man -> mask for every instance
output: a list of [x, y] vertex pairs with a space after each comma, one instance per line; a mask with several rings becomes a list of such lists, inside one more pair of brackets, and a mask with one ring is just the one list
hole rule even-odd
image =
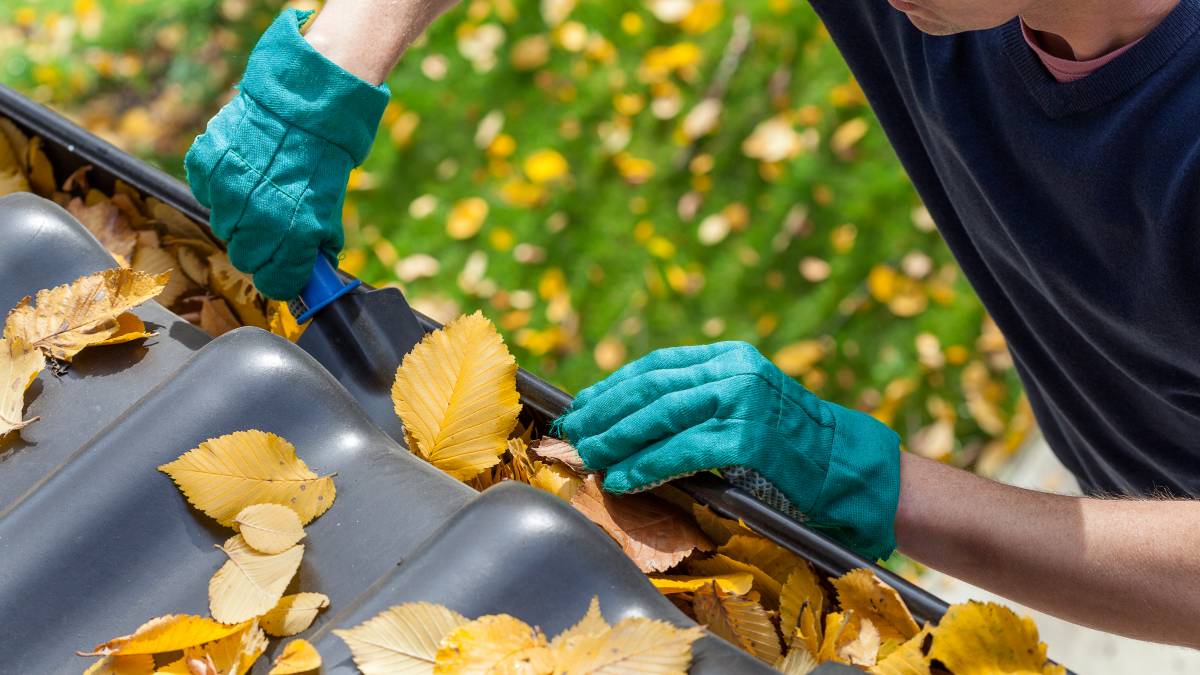
[[[1200, 494], [1200, 143], [1194, 118], [1200, 107], [1200, 0], [811, 0], [858, 78], [942, 234], [1006, 337], [1046, 438], [1089, 494], [1129, 498], [1061, 497], [1003, 486], [900, 451], [897, 435], [868, 416], [815, 398], [746, 344], [731, 343], [656, 351], [583, 392], [557, 427], [577, 445], [588, 468], [606, 471], [605, 488], [619, 493], [640, 490], [681, 475], [714, 468], [869, 557], [884, 557], [896, 548], [937, 569], [1074, 622], [1138, 638], [1200, 647], [1200, 504], [1186, 499]], [[287, 13], [269, 30], [251, 58], [241, 94], [213, 120], [186, 160], [196, 197], [213, 208], [213, 230], [229, 242], [231, 260], [273, 298], [296, 295], [319, 251], [334, 255], [342, 244], [339, 216], [347, 172], [365, 156], [389, 93], [380, 84], [408, 44], [449, 4], [449, 0], [332, 0], [302, 38], [297, 14]]]

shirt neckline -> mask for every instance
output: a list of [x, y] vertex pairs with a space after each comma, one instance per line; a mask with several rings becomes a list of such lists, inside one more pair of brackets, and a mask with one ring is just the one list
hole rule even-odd
[[1038, 38], [1034, 31], [1022, 19], [1021, 26], [1025, 41], [1046, 67], [1060, 83], [1072, 82], [1090, 76], [1109, 63], [1130, 50], [1144, 39], [1144, 36], [1128, 44], [1091, 59], [1079, 60], [1063, 58], [1050, 53], [1039, 43]]
[[1058, 82], [1026, 42], [1020, 18], [1015, 18], [999, 29], [1004, 50], [1011, 64], [1040, 108], [1049, 118], [1057, 119], [1088, 111], [1120, 97], [1167, 63], [1200, 29], [1200, 0], [1181, 0], [1174, 10], [1151, 32], [1114, 60], [1087, 77], [1073, 82]]

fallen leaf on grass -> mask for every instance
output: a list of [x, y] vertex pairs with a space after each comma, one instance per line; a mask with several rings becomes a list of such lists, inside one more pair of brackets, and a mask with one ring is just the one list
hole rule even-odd
[[364, 675], [418, 675], [432, 672], [439, 645], [443, 637], [468, 621], [465, 617], [442, 606], [430, 603], [418, 602], [394, 606], [353, 628], [332, 631], [349, 646], [355, 664]]
[[845, 610], [853, 610], [859, 615], [870, 620], [878, 629], [882, 639], [903, 642], [913, 637], [919, 632], [920, 628], [896, 591], [882, 581], [869, 569], [861, 568], [849, 572], [832, 582], [837, 591], [840, 606]]
[[41, 351], [34, 348], [20, 337], [15, 337], [0, 341], [0, 438], [12, 431], [21, 429], [39, 418], [23, 419], [24, 401], [25, 392], [34, 382], [45, 364], [45, 358]]
[[305, 535], [299, 516], [291, 508], [278, 504], [266, 503], [248, 506], [240, 511], [234, 520], [238, 530], [247, 543], [258, 552], [269, 554], [281, 553], [300, 541]]
[[301, 639], [296, 639], [287, 643], [280, 654], [275, 660], [268, 675], [289, 675], [308, 672], [320, 668], [322, 660], [315, 647], [305, 640]]
[[278, 554], [263, 554], [251, 548], [239, 534], [227, 540], [221, 548], [229, 558], [210, 580], [209, 587], [210, 612], [215, 619], [224, 623], [239, 623], [256, 617], [275, 607], [298, 568], [305, 548], [298, 544]]
[[775, 663], [781, 656], [781, 645], [775, 628], [768, 613], [760, 604], [745, 597], [732, 594], [722, 590], [715, 582], [695, 592], [693, 607], [697, 621], [703, 624], [713, 633], [738, 646], [769, 664]]
[[713, 545], [686, 515], [668, 504], [649, 494], [637, 494], [616, 496], [603, 492], [598, 477], [593, 474], [585, 477], [580, 488], [571, 500], [571, 505], [610, 534], [642, 572], [661, 572], [673, 567], [694, 551], [712, 551]]
[[515, 426], [520, 407], [516, 384], [516, 363], [494, 326], [480, 312], [453, 321], [441, 329], [428, 334], [404, 359], [397, 371], [392, 393], [395, 410], [403, 422], [414, 452], [455, 478], [468, 480], [498, 463], [507, 446], [508, 436]]
[[533, 443], [529, 449], [531, 453], [540, 458], [560, 463], [579, 475], [586, 471], [584, 464], [577, 450], [568, 442], [550, 437], [546, 437]]
[[158, 468], [174, 480], [191, 504], [226, 526], [232, 526], [238, 513], [247, 506], [264, 503], [282, 504], [294, 510], [305, 525], [329, 509], [337, 495], [331, 476], [319, 477], [295, 453], [295, 448], [282, 437], [256, 430], [248, 430], [233, 433], [206, 441], [175, 460]]
[[29, 305], [30, 297], [26, 297], [9, 313], [5, 326], [5, 338], [17, 336], [54, 358], [68, 362], [85, 347], [97, 344], [107, 344], [146, 337], [143, 325], [141, 331], [130, 330], [131, 326], [142, 325], [139, 319], [133, 324], [127, 319], [123, 322], [118, 319], [132, 308], [158, 295], [168, 281], [166, 273], [154, 276], [118, 267], [82, 277], [68, 284], [37, 292], [35, 305]]
[[968, 602], [950, 607], [933, 632], [933, 640], [928, 657], [939, 662], [956, 675], [981, 675], [998, 672], [1043, 673], [1047, 675], [1060, 675], [1065, 672], [1062, 666], [1047, 663], [1045, 643], [1039, 641], [1036, 624], [1027, 617], [1020, 617], [1007, 607], [993, 603]]
[[546, 638], [540, 631], [511, 616], [502, 614], [485, 616], [460, 625], [442, 638], [435, 657], [434, 674], [455, 675], [499, 673], [549, 673], [552, 669], [552, 658]]
[[298, 634], [309, 628], [320, 611], [329, 606], [329, 598], [321, 593], [304, 592], [285, 596], [269, 611], [259, 618], [260, 624], [269, 635], [277, 637], [287, 637]]
[[239, 632], [245, 628], [247, 624], [225, 625], [204, 617], [176, 614], [159, 617], [146, 622], [129, 635], [118, 637], [98, 645], [90, 652], [80, 652], [80, 656], [115, 655], [143, 655], [182, 650], [186, 648], [214, 641]]

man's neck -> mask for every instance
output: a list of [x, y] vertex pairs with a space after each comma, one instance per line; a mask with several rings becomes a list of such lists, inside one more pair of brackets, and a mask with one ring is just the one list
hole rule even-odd
[[1097, 58], [1140, 39], [1150, 32], [1178, 5], [1181, 0], [1035, 0], [1022, 16], [1026, 24], [1037, 33], [1042, 47], [1051, 54], [1062, 58], [1082, 61]]

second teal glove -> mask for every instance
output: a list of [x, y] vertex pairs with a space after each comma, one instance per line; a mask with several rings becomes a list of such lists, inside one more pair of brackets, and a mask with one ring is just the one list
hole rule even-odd
[[366, 159], [389, 96], [386, 86], [374, 86], [353, 76], [314, 50], [300, 33], [300, 27], [311, 13], [287, 10], [270, 26], [251, 54], [238, 95], [210, 121], [205, 133], [197, 138], [185, 158], [188, 180], [197, 199], [211, 210], [211, 228], [227, 244], [231, 263], [252, 276], [258, 289], [269, 298], [287, 300], [296, 297], [310, 275], [319, 252], [335, 258], [344, 244], [341, 217], [347, 179], [352, 168]]
[[887, 557], [896, 548], [893, 524], [899, 497], [899, 438], [892, 430], [868, 415], [822, 401], [779, 370], [748, 343], [728, 342], [704, 346], [660, 350], [628, 365], [578, 395], [570, 412], [556, 422], [557, 429], [575, 445], [587, 469], [605, 472], [604, 489], [619, 493], [642, 491], [672, 479], [711, 469], [722, 469], [727, 477], [769, 501], [775, 508], [802, 519], [870, 559]]

